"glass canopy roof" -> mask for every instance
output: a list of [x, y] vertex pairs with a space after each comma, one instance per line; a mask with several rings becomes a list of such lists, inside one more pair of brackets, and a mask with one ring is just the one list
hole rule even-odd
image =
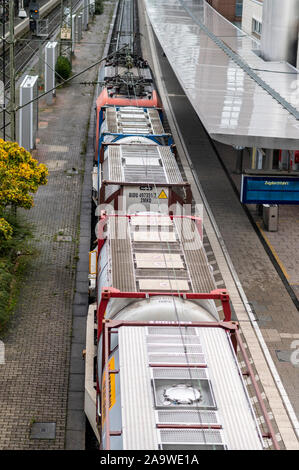
[[181, 85], [194, 108], [212, 138], [226, 144], [253, 147], [291, 149], [299, 149], [299, 71], [287, 63], [265, 61], [259, 56], [260, 44], [233, 25], [220, 15], [203, 0], [145, 0], [148, 15], [154, 30], [169, 61]]

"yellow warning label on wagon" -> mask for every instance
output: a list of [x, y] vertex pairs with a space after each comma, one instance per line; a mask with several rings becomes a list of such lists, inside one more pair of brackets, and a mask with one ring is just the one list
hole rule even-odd
[[163, 189], [158, 197], [160, 199], [167, 199], [168, 198], [164, 190]]
[[[109, 412], [114, 405], [116, 401], [115, 380], [115, 375], [108, 372], [109, 380]], [[106, 419], [106, 399], [107, 401], [106, 392], [106, 375], [107, 367], [103, 374], [102, 385], [102, 423], [103, 425]], [[114, 370], [115, 368], [115, 360], [113, 356], [108, 363], [108, 370]]]

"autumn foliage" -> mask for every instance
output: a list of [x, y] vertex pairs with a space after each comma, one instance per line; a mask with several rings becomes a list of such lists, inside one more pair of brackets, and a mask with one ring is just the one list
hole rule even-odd
[[39, 164], [37, 160], [33, 159], [30, 153], [14, 142], [7, 142], [0, 139], [0, 239], [9, 239], [12, 235], [12, 229], [10, 225], [3, 216], [5, 208], [9, 206], [13, 208], [21, 207], [29, 210], [34, 205], [33, 194], [37, 191], [39, 186], [47, 183], [47, 179], [48, 171], [45, 165]]

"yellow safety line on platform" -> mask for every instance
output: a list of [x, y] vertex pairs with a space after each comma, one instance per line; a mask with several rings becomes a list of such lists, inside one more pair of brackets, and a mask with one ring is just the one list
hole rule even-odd
[[272, 253], [280, 267], [283, 272], [285, 276], [289, 281], [290, 277], [285, 268], [279, 257], [269, 240], [261, 226], [259, 222], [256, 222], [256, 224], [260, 231], [264, 239], [268, 245]]

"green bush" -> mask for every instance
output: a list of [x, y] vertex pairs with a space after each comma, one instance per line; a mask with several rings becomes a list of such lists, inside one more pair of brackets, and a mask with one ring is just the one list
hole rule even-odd
[[11, 287], [13, 279], [13, 264], [9, 258], [4, 260], [0, 258], [0, 286], [1, 284], [0, 291], [0, 333], [2, 333], [6, 326], [11, 312], [11, 304], [10, 300], [11, 296]]
[[72, 68], [70, 61], [64, 56], [59, 56], [57, 60], [55, 68], [55, 72], [57, 73], [59, 81], [60, 80], [66, 80], [71, 76], [71, 72]]
[[13, 215], [8, 210], [0, 215], [4, 215], [13, 230], [13, 236], [8, 239], [0, 238], [0, 336], [2, 337], [9, 323], [10, 318], [14, 311], [18, 299], [19, 291], [28, 264], [33, 253], [31, 246], [29, 244], [29, 239], [32, 237], [31, 228], [25, 221]]
[[95, 14], [98, 15], [102, 14], [104, 11], [104, 9], [103, 0], [96, 0], [95, 3]]

